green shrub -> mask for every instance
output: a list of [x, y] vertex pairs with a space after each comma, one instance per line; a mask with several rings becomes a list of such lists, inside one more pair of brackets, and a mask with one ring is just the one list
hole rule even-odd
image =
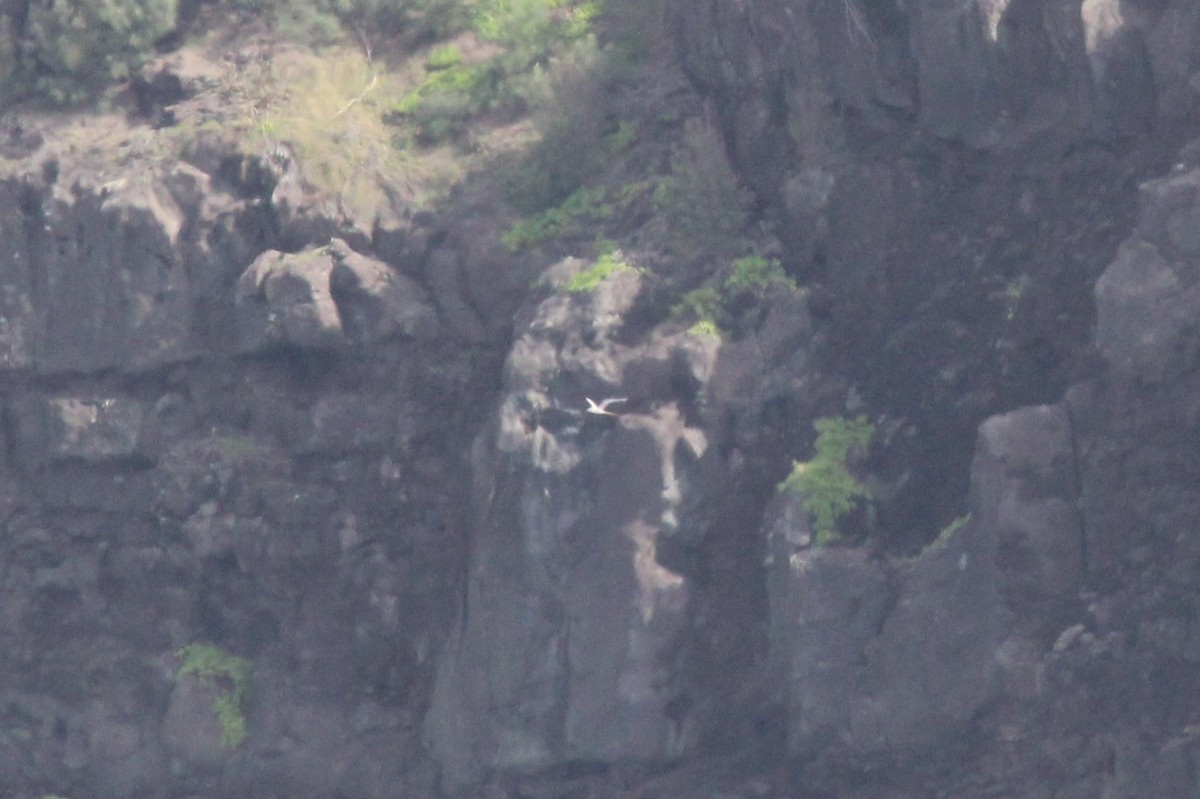
[[463, 59], [462, 53], [458, 46], [452, 44], [448, 44], [435, 49], [427, 56], [425, 66], [428, 71], [437, 71], [459, 66]]
[[611, 252], [597, 258], [593, 266], [578, 273], [568, 280], [564, 286], [564, 290], [571, 293], [583, 293], [592, 291], [606, 278], [618, 271], [629, 271], [634, 268], [620, 257], [619, 252]]
[[631, 122], [622, 120], [618, 124], [617, 129], [603, 137], [605, 147], [609, 154], [619, 155], [627, 151], [636, 139], [638, 133], [636, 124]]
[[527, 212], [544, 209], [560, 202], [603, 171], [610, 163], [614, 150], [607, 137], [621, 130], [612, 114], [612, 87], [605, 56], [592, 36], [570, 44], [545, 65], [537, 64], [514, 82], [513, 91], [520, 96], [520, 102], [530, 110], [540, 137], [531, 151], [510, 195], [515, 205]]
[[853, 419], [838, 417], [817, 419], [814, 423], [817, 433], [814, 457], [808, 462], [794, 462], [792, 472], [776, 487], [781, 491], [793, 492], [803, 497], [803, 506], [812, 523], [814, 546], [823, 546], [841, 541], [840, 526], [845, 517], [857, 508], [871, 510], [869, 490], [850, 473], [848, 463], [852, 457], [861, 456], [869, 445], [875, 429], [863, 416]]
[[588, 3], [572, 3], [565, 0], [478, 0], [473, 6], [470, 25], [477, 35], [502, 47], [503, 51], [498, 57], [500, 66], [508, 75], [523, 73], [535, 64], [544, 62], [552, 52], [566, 42], [585, 37], [590, 29], [591, 11]]
[[661, 0], [604, 0], [595, 24], [613, 50], [617, 61], [622, 65], [631, 66], [644, 59], [658, 43], [670, 41], [670, 37], [664, 30], [664, 15]]
[[518, 221], [500, 237], [503, 243], [510, 249], [516, 251], [560, 237], [609, 220], [615, 211], [614, 206], [606, 201], [606, 190], [602, 187], [578, 190], [559, 205]]
[[264, 20], [280, 35], [293, 41], [306, 44], [326, 43], [348, 36], [356, 39], [403, 34], [411, 41], [419, 43], [448, 37], [466, 28], [469, 17], [469, 2], [463, 0], [314, 0], [222, 0], [226, 7], [249, 16]]
[[433, 143], [462, 134], [470, 118], [494, 105], [497, 100], [498, 83], [501, 77], [495, 69], [486, 65], [457, 64], [433, 67], [425, 81], [415, 90], [404, 97], [395, 107], [395, 111], [416, 125], [419, 140], [425, 143]]
[[226, 653], [217, 646], [202, 644], [192, 644], [179, 649], [177, 656], [181, 662], [179, 675], [193, 674], [200, 679], [229, 682], [230, 688], [220, 691], [214, 703], [214, 709], [222, 731], [222, 743], [229, 748], [238, 748], [246, 739], [246, 722], [243, 709], [243, 704], [248, 684], [251, 667], [249, 660]]
[[[343, 26], [353, 31], [388, 34], [405, 32], [420, 40], [443, 38], [458, 32], [465, 26], [467, 19], [466, 3], [460, 0], [343, 0], [324, 0], [329, 9], [339, 20]], [[303, 3], [313, 0], [297, 0]]]
[[756, 255], [750, 255], [733, 260], [724, 279], [711, 278], [699, 287], [688, 292], [671, 308], [671, 318], [676, 321], [691, 321], [710, 324], [719, 331], [722, 324], [728, 325], [731, 321], [730, 303], [743, 297], [765, 300], [774, 290], [791, 291], [796, 289], [795, 283], [783, 270], [779, 261]]
[[690, 319], [698, 321], [713, 320], [721, 313], [723, 305], [723, 299], [716, 284], [708, 282], [703, 285], [686, 293], [672, 309], [672, 318], [676, 320], [685, 320]]
[[796, 290], [796, 283], [783, 270], [778, 259], [767, 259], [758, 255], [748, 255], [733, 261], [730, 273], [724, 282], [725, 289], [732, 295], [746, 294], [761, 298], [766, 297], [773, 289]]
[[23, 75], [31, 92], [58, 104], [76, 103], [96, 96], [112, 82], [127, 78], [153, 51], [154, 43], [177, 26], [177, 0], [31, 0], [23, 30], [6, 17], [7, 33], [20, 31], [12, 73]]

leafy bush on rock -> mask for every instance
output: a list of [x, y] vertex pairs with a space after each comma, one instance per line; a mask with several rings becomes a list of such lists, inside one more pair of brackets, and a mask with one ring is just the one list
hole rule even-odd
[[803, 498], [803, 506], [812, 523], [814, 546], [824, 546], [837, 543], [842, 539], [840, 526], [845, 518], [858, 507], [870, 511], [871, 503], [869, 490], [850, 472], [848, 464], [853, 457], [861, 455], [869, 445], [874, 434], [874, 426], [863, 417], [852, 419], [838, 417], [817, 419], [814, 424], [818, 434], [813, 458], [807, 462], [794, 462], [792, 472], [778, 485], [778, 490], [795, 493]]

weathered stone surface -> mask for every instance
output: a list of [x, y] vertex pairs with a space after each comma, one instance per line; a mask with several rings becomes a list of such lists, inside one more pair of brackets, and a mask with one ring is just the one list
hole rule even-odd
[[5, 209], [0, 236], [6, 242], [2, 263], [4, 324], [0, 328], [0, 360], [10, 368], [32, 366], [45, 373], [92, 372], [115, 367], [143, 370], [188, 357], [195, 349], [189, 279], [176, 247], [184, 218], [168, 193], [148, 183], [122, 179], [100, 186], [87, 182], [52, 189], [8, 178], [0, 201]]
[[[639, 291], [640, 277], [635, 272], [618, 272], [586, 294], [554, 293], [531, 312], [506, 366], [506, 396], [494, 421], [478, 441], [474, 458], [473, 538], [462, 616], [441, 660], [433, 701], [426, 723], [428, 738], [450, 788], [469, 783], [495, 770], [530, 771], [566, 761], [644, 762], [677, 756], [691, 743], [687, 716], [673, 710], [686, 689], [682, 673], [689, 590], [684, 578], [657, 563], [656, 549], [675, 483], [674, 456], [679, 441], [692, 439], [673, 404], [651, 410], [655, 390], [665, 390], [667, 369], [652, 367], [612, 340]], [[599, 398], [628, 389], [631, 398], [619, 417], [583, 414], [583, 393]], [[582, 265], [568, 262], [547, 274], [547, 283], [559, 283]], [[641, 375], [626, 387], [625, 374]], [[651, 353], [652, 363], [670, 361]]]
[[966, 729], [980, 709], [1000, 695], [1001, 673], [997, 652], [1007, 633], [1007, 617], [1000, 598], [990, 532], [971, 524], [929, 549], [912, 563], [892, 566], [860, 549], [793, 549], [801, 539], [777, 529], [771, 580], [771, 656], [783, 682], [788, 713], [788, 743], [792, 755], [808, 759], [833, 752], [904, 760], [923, 756]]
[[334, 264], [330, 277], [331, 289], [345, 334], [354, 343], [372, 343], [397, 333], [420, 339], [435, 339], [440, 333], [437, 315], [429, 303], [424, 289], [414, 280], [396, 272], [380, 261], [355, 252], [341, 239], [332, 239], [329, 249]]
[[772, 648], [783, 669], [782, 675], [788, 712], [788, 744], [791, 754], [807, 758], [845, 740], [850, 730], [853, 705], [862, 702], [861, 687], [869, 647], [895, 601], [896, 586], [886, 565], [858, 549], [809, 549], [774, 562], [771, 567], [779, 574], [772, 597]]
[[903, 576], [897, 600], [872, 645], [862, 684], [863, 697], [852, 705], [850, 746], [859, 752], [908, 757], [935, 750], [969, 729], [976, 716], [999, 696], [1002, 685], [997, 653], [1008, 631], [1008, 614], [1000, 598], [993, 531], [969, 522], [947, 540], [927, 549]]
[[44, 398], [31, 396], [14, 403], [14, 416], [16, 420], [16, 443], [23, 464], [28, 467], [49, 462], [78, 461], [95, 464], [147, 455], [147, 409], [143, 403], [126, 397], [102, 396], [77, 396]]
[[297, 442], [300, 451], [333, 454], [357, 451], [385, 450], [395, 442], [404, 412], [393, 405], [388, 398], [345, 394], [324, 395], [314, 403], [309, 416], [311, 431], [305, 442]]
[[305, 348], [324, 348], [376, 341], [398, 332], [410, 336], [435, 337], [437, 332], [437, 317], [425, 300], [423, 291], [413, 280], [390, 270], [385, 264], [352, 251], [344, 242], [334, 239], [328, 247], [292, 254], [269, 251], [258, 257], [238, 281], [236, 303], [239, 313], [239, 349], [245, 352], [256, 351], [273, 344], [285, 344]]
[[314, 251], [292, 255], [271, 250], [257, 258], [239, 280], [236, 301], [239, 308], [239, 342], [241, 351], [253, 351], [274, 344], [289, 344], [301, 347], [328, 347], [347, 343], [330, 287], [331, 260], [326, 252]]
[[1066, 407], [1059, 405], [1025, 408], [987, 420], [980, 428], [973, 471], [975, 490], [973, 520], [996, 538], [996, 562], [1002, 576], [1002, 590], [1010, 605], [1036, 609], [1036, 613], [1050, 615], [1075, 601], [1083, 586], [1085, 541], [1082, 520], [1077, 504], [1079, 482], [1075, 470], [1074, 442]]
[[915, 4], [913, 16], [912, 54], [917, 67], [920, 121], [934, 134], [948, 138], [960, 138], [973, 143], [979, 142], [995, 121], [1000, 106], [993, 37], [989, 36], [989, 25], [978, 1], [964, 2], [957, 0], [921, 0]]
[[207, 769], [216, 768], [231, 756], [231, 749], [222, 740], [222, 731], [215, 705], [223, 690], [213, 679], [194, 675], [181, 675], [172, 692], [162, 726], [163, 740], [175, 756], [192, 766]]
[[1175, 361], [1174, 350], [1189, 345], [1194, 337], [1196, 312], [1200, 309], [1200, 285], [1184, 283], [1173, 267], [1151, 243], [1136, 241], [1123, 245], [1117, 256], [1096, 285], [1097, 323], [1097, 345], [1114, 370], [1126, 376], [1156, 382], [1169, 377], [1168, 365]]

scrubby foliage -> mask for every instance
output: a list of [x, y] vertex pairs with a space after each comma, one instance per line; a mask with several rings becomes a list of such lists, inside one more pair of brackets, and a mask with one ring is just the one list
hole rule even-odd
[[776, 259], [769, 259], [753, 253], [734, 260], [729, 274], [724, 283], [726, 290], [734, 296], [750, 295], [756, 298], [763, 298], [774, 289], [795, 290], [797, 285], [784, 271], [780, 262]]
[[584, 293], [592, 291], [599, 286], [601, 282], [618, 271], [631, 271], [634, 267], [625, 261], [619, 252], [613, 250], [598, 257], [592, 266], [578, 273], [568, 280], [564, 286], [565, 291], [572, 293]]
[[794, 462], [792, 471], [778, 487], [780, 491], [792, 492], [802, 497], [804, 509], [811, 519], [814, 545], [823, 546], [838, 543], [842, 537], [840, 527], [844, 519], [853, 511], [860, 508], [869, 512], [871, 507], [870, 492], [850, 471], [849, 462], [863, 454], [874, 436], [874, 426], [863, 417], [852, 419], [835, 417], [815, 420], [814, 426], [818, 434], [813, 458], [806, 462]]
[[38, 96], [57, 104], [75, 103], [94, 97], [109, 83], [128, 77], [138, 64], [152, 53], [156, 42], [176, 27], [178, 15], [177, 0], [31, 0], [26, 8], [6, 3], [7, 13], [0, 12], [0, 74], [6, 78], [0, 92], [0, 102], [10, 102], [25, 96]]
[[454, 34], [466, 28], [470, 3], [465, 0], [315, 0], [217, 0], [221, 5], [235, 12], [266, 21], [278, 34], [301, 43], [327, 43], [348, 34], [355, 36], [387, 36], [403, 34], [413, 43], [437, 40]]
[[777, 292], [791, 292], [797, 289], [796, 283], [784, 270], [779, 260], [753, 254], [732, 260], [727, 269], [706, 281], [701, 286], [686, 293], [672, 309], [674, 321], [692, 321], [702, 329], [718, 331], [730, 322], [733, 308], [743, 302], [759, 303], [764, 301]]
[[596, 7], [589, 3], [560, 0], [477, 0], [463, 4], [468, 27], [478, 39], [492, 46], [488, 56], [472, 60], [439, 58], [428, 61], [426, 80], [399, 103], [395, 112], [414, 121], [424, 144], [433, 143], [462, 134], [471, 118], [485, 111], [517, 112], [527, 110], [529, 97], [524, 85], [530, 74], [548, 64], [554, 55], [568, 48], [571, 43], [587, 39]]

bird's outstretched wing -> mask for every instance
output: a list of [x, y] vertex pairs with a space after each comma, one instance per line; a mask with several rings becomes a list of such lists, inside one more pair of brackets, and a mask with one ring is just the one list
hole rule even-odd
[[585, 410], [589, 413], [607, 415], [617, 415], [607, 409], [611, 404], [627, 402], [627, 398], [605, 398], [598, 403], [590, 398], [584, 397], [589, 406]]

